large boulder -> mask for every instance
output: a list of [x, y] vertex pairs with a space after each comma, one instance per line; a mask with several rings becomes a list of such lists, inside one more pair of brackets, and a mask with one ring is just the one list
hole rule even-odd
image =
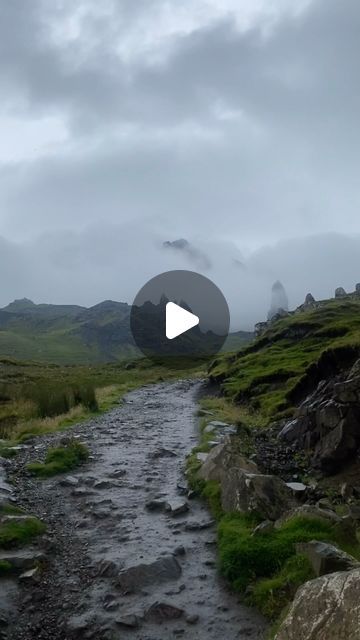
[[360, 568], [347, 572], [333, 573], [305, 583], [298, 591], [288, 614], [274, 640], [357, 640], [360, 636]]
[[298, 554], [305, 555], [309, 560], [312, 566], [316, 576], [320, 576], [339, 571], [347, 571], [360, 566], [359, 562], [352, 556], [346, 553], [334, 545], [324, 542], [314, 540], [306, 543], [298, 543], [296, 546], [296, 550]]
[[177, 580], [181, 575], [182, 571], [181, 567], [175, 557], [171, 556], [165, 556], [149, 564], [144, 563], [127, 568], [120, 572], [116, 581], [116, 586], [124, 595], [139, 592], [146, 586]]
[[255, 463], [248, 460], [243, 456], [236, 452], [232, 444], [231, 438], [227, 437], [224, 442], [218, 445], [211, 450], [201, 468], [198, 475], [202, 479], [206, 481], [214, 481], [221, 482], [224, 475], [230, 468], [235, 467], [251, 473], [258, 473], [258, 469]]
[[286, 509], [290, 509], [293, 504], [292, 492], [280, 478], [271, 475], [253, 474], [247, 473], [238, 468], [232, 467], [227, 473], [223, 475], [221, 483], [221, 491], [222, 507], [226, 512], [237, 511], [243, 513], [256, 513], [266, 520], [276, 520]]

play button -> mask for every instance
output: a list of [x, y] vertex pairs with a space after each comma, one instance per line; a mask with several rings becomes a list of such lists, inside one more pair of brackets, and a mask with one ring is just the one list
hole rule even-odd
[[178, 305], [172, 302], [168, 302], [166, 305], [166, 337], [171, 340], [181, 335], [199, 324], [199, 318], [195, 315], [184, 309]]
[[184, 270], [178, 270], [162, 273], [148, 281], [141, 289], [136, 296], [131, 309], [130, 324], [135, 344], [145, 356], [172, 367], [176, 367], [180, 358], [182, 367], [185, 359], [189, 366], [198, 359], [210, 359], [220, 351], [228, 335], [230, 321], [228, 305], [220, 289], [209, 279], [197, 273]]

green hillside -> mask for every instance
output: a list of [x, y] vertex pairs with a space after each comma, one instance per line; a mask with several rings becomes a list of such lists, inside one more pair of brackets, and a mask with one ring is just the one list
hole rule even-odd
[[[89, 308], [73, 305], [35, 304], [26, 298], [22, 300], [16, 300], [0, 311], [0, 356], [14, 358], [18, 360], [29, 360], [46, 363], [56, 363], [60, 365], [75, 364], [97, 364], [115, 362], [140, 355], [133, 340], [130, 328], [130, 304], [108, 300]], [[252, 338], [252, 333], [239, 332], [230, 335], [226, 342], [224, 350], [238, 349]], [[157, 330], [154, 325], [154, 341]]]
[[226, 395], [235, 402], [247, 404], [251, 410], [258, 413], [265, 424], [276, 418], [292, 414], [294, 405], [313, 389], [316, 382], [335, 374], [343, 368], [353, 363], [360, 353], [360, 298], [349, 297], [341, 300], [332, 300], [322, 303], [319, 307], [293, 314], [272, 324], [263, 335], [235, 354], [228, 354], [216, 359], [209, 370], [212, 379], [219, 381]]
[[0, 355], [23, 360], [35, 360], [39, 362], [53, 362], [59, 364], [84, 364], [112, 362], [136, 355], [136, 349], [131, 334], [129, 325], [130, 305], [112, 301], [105, 301], [88, 309], [80, 306], [70, 305], [35, 304], [27, 299], [15, 301], [0, 311]]

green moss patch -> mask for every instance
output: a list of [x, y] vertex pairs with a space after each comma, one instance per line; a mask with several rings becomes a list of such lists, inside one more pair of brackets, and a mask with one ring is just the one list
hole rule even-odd
[[44, 463], [37, 462], [28, 464], [27, 469], [34, 475], [38, 477], [48, 477], [74, 469], [87, 461], [89, 454], [87, 447], [83, 444], [73, 440], [69, 445], [62, 447], [50, 448], [47, 453], [46, 458]]

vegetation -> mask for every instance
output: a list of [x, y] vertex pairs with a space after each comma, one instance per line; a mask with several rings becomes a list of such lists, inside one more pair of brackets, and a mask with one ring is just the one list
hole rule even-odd
[[0, 577], [5, 576], [12, 572], [12, 564], [5, 560], [0, 560]]
[[[105, 301], [90, 308], [73, 305], [34, 304], [31, 300], [24, 299], [15, 301], [0, 311], [0, 353], [8, 357], [30, 361], [35, 360], [42, 363], [56, 363], [60, 365], [91, 365], [122, 361], [132, 358], [139, 358], [140, 354], [134, 343], [130, 329], [130, 306], [123, 302]], [[229, 336], [225, 349], [237, 349], [252, 338], [251, 333], [241, 331]]]
[[[246, 594], [246, 602], [259, 608], [263, 614], [272, 620], [276, 619], [293, 598], [298, 587], [305, 581], [314, 577], [310, 564], [305, 557], [296, 555], [295, 547], [296, 543], [310, 541], [314, 539], [332, 542], [347, 551], [351, 542], [345, 539], [336, 526], [316, 518], [296, 517], [287, 522], [280, 528], [254, 535], [253, 531], [257, 522], [255, 518], [238, 514], [227, 514], [221, 518], [218, 530], [219, 538], [220, 565], [223, 574], [229, 581], [235, 590]], [[359, 555], [359, 546], [356, 553]]]
[[298, 399], [322, 377], [335, 373], [339, 367], [352, 363], [360, 354], [360, 299], [355, 297], [344, 300], [331, 300], [319, 307], [302, 313], [293, 315], [277, 321], [261, 336], [237, 353], [221, 356], [211, 365], [210, 372], [212, 378], [219, 381], [226, 396], [235, 403], [245, 404], [257, 422], [265, 426], [275, 418], [291, 415]]
[[[40, 435], [61, 429], [65, 429], [77, 422], [88, 419], [92, 414], [108, 410], [119, 403], [124, 394], [140, 386], [166, 379], [173, 379], [189, 375], [188, 363], [179, 362], [177, 368], [168, 368], [164, 362], [155, 364], [145, 359], [122, 363], [88, 366], [69, 366], [47, 365], [30, 362], [19, 362], [2, 357], [0, 361], [0, 438], [8, 441], [0, 450], [1, 455], [10, 456], [14, 455], [11, 445], [17, 442], [22, 442], [34, 435]], [[196, 375], [203, 370], [203, 363], [197, 362], [192, 371], [192, 375]]]
[[22, 546], [32, 541], [36, 537], [44, 533], [46, 529], [46, 527], [39, 519], [32, 517], [22, 519], [14, 519], [14, 521], [9, 521], [0, 525], [0, 548], [8, 549], [9, 548]]
[[74, 469], [87, 461], [89, 453], [87, 447], [83, 444], [73, 439], [68, 445], [62, 447], [50, 448], [47, 453], [46, 458], [44, 463], [36, 462], [27, 464], [28, 470], [34, 475], [40, 477], [48, 477]]
[[[219, 483], [213, 481], [207, 482], [199, 479], [197, 473], [201, 465], [197, 458], [197, 453], [207, 451], [209, 448], [204, 428], [207, 419], [201, 419], [201, 442], [187, 459], [187, 474], [190, 486], [197, 491], [199, 495], [205, 499], [214, 517], [218, 522], [218, 540], [221, 572], [229, 581], [233, 589], [241, 593], [248, 605], [256, 606], [270, 620], [276, 620], [292, 600], [298, 587], [315, 576], [306, 557], [296, 555], [295, 547], [296, 543], [310, 541], [314, 539], [332, 542], [356, 557], [360, 558], [360, 547], [354, 540], [346, 539], [338, 527], [317, 518], [299, 517], [293, 518], [280, 528], [254, 535], [254, 529], [262, 520], [255, 515], [241, 514], [237, 513], [225, 514], [221, 506], [221, 488]], [[211, 406], [214, 411], [214, 419], [225, 420], [226, 417], [237, 415], [236, 408], [225, 399], [203, 399], [202, 406]]]

